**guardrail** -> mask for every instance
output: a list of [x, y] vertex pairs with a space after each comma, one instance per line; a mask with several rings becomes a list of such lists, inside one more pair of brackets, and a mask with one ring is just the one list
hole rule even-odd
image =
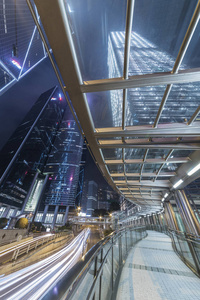
[[0, 263], [4, 263], [9, 261], [13, 261], [17, 260], [18, 257], [28, 253], [31, 251], [36, 249], [44, 244], [54, 240], [59, 237], [67, 235], [69, 235], [69, 239], [73, 238], [72, 237], [72, 234], [69, 234], [69, 232], [62, 232], [60, 233], [52, 234], [41, 236], [39, 236], [35, 238], [21, 243], [12, 247], [6, 249], [0, 252]]
[[[111, 298], [116, 299], [114, 297], [119, 280], [120, 274], [126, 258], [130, 250], [136, 243], [147, 235], [145, 227], [140, 227], [136, 228], [126, 228], [109, 236], [94, 246], [86, 255], [86, 260], [83, 266], [83, 261], [78, 264], [56, 284], [52, 286], [50, 290], [43, 296], [43, 300], [49, 300], [57, 298], [63, 300], [80, 300], [85, 299], [89, 300], [91, 299], [106, 300]], [[74, 280], [71, 280], [72, 276]]]
[[185, 264], [199, 277], [200, 277], [200, 236], [196, 236], [191, 233], [188, 233], [179, 231], [169, 228], [166, 227], [168, 226], [153, 225], [149, 225], [148, 224], [147, 229], [154, 230], [168, 234], [171, 237], [172, 241], [172, 245], [174, 250]]

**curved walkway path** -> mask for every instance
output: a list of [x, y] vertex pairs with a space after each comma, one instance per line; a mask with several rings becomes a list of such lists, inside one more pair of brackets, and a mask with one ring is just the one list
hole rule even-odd
[[120, 280], [116, 300], [158, 300], [162, 299], [173, 300], [200, 300], [200, 280], [178, 257], [173, 250], [171, 243], [171, 239], [165, 234], [153, 231], [148, 231], [148, 236], [137, 244], [130, 252], [123, 268]]

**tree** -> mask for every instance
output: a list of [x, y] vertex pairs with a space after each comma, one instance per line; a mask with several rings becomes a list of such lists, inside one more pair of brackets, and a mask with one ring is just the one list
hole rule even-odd
[[16, 222], [15, 227], [15, 228], [24, 229], [28, 227], [28, 219], [26, 218], [21, 218]]
[[2, 229], [7, 225], [8, 221], [8, 219], [6, 218], [0, 218], [0, 229]]

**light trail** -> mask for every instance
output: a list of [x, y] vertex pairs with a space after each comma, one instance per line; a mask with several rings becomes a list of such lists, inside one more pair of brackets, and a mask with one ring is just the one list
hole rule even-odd
[[67, 272], [78, 260], [82, 255], [82, 251], [87, 239], [91, 229], [85, 229], [68, 245], [61, 250], [47, 258], [39, 262], [5, 277], [0, 280], [0, 299], [16, 300], [21, 299], [26, 299], [33, 300], [40, 299], [45, 292], [63, 276], [67, 273]]

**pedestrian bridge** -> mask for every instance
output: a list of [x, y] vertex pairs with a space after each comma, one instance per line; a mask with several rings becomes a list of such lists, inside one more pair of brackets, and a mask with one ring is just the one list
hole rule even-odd
[[125, 300], [134, 299], [138, 300], [147, 299], [154, 299], [159, 300], [163, 299], [176, 300], [200, 299], [200, 285], [199, 272], [200, 262], [199, 258], [200, 250], [200, 243], [199, 239], [191, 236], [185, 236], [178, 232], [170, 230], [165, 227], [148, 225], [148, 227], [142, 226], [124, 228], [119, 231], [114, 233], [98, 243], [84, 256], [84, 263], [80, 269], [78, 265], [72, 272], [74, 279], [70, 281], [67, 274], [59, 285], [54, 285], [50, 291], [45, 295], [46, 299], [53, 299], [51, 296], [56, 288], [61, 299], [81, 300], [86, 299], [111, 300], [109, 299]]

